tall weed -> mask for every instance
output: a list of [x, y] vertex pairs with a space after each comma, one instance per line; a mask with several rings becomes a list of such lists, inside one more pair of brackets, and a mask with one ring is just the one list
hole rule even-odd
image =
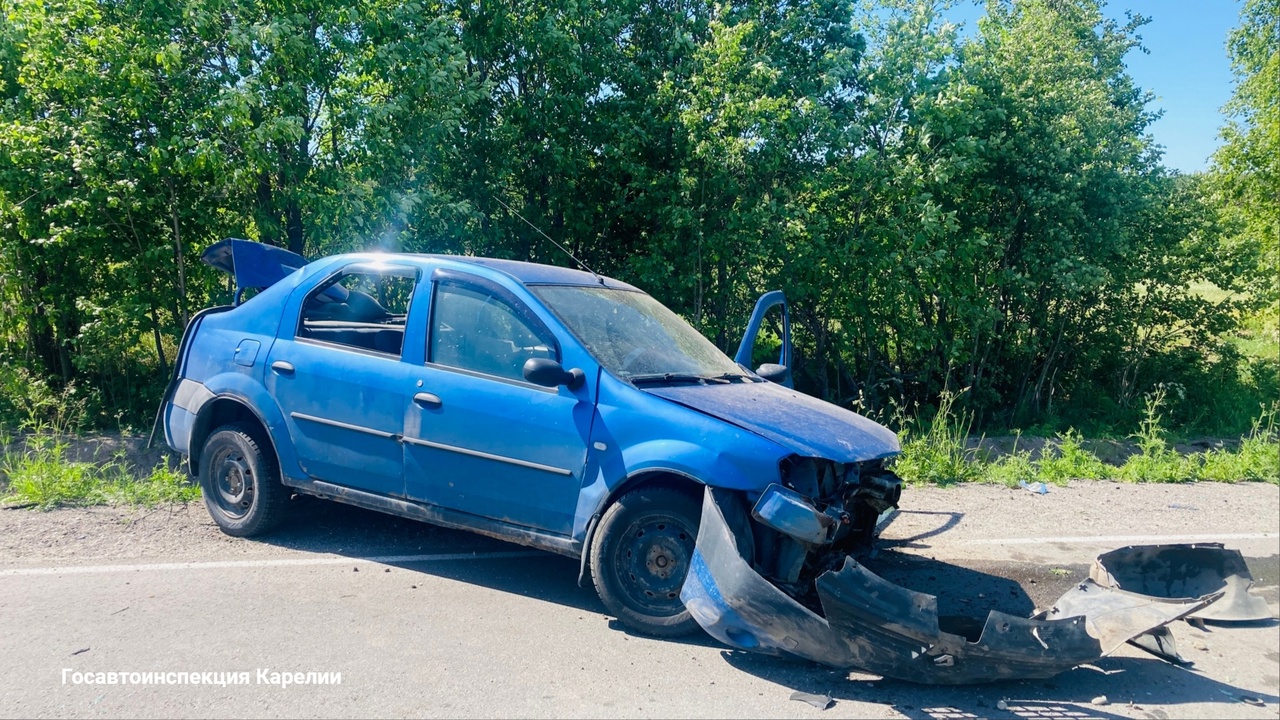
[[1139, 448], [1139, 453], [1130, 456], [1118, 470], [1119, 479], [1140, 482], [1189, 482], [1198, 478], [1202, 458], [1197, 454], [1184, 455], [1173, 450], [1167, 442], [1167, 433], [1162, 424], [1165, 389], [1159, 385], [1155, 391], [1146, 395], [1144, 399], [1144, 412], [1139, 424], [1139, 431], [1129, 437], [1135, 440]]
[[1037, 479], [1038, 471], [1029, 451], [1017, 449], [1022, 435], [1018, 433], [1011, 452], [991, 462], [985, 463], [981, 466], [981, 479], [985, 482], [1002, 484], [1011, 487], [1017, 487], [1020, 482], [1031, 482]]
[[0, 366], [0, 428], [32, 433], [72, 433], [83, 429], [85, 422], [85, 403], [74, 381], [59, 389], [54, 387], [46, 380], [21, 367]]
[[103, 479], [107, 468], [92, 463], [71, 461], [68, 456], [69, 445], [64, 437], [50, 434], [33, 434], [26, 439], [25, 449], [8, 451], [0, 462], [0, 472], [5, 478], [6, 502], [49, 508], [63, 504], [78, 505], [96, 504], [105, 500]]
[[1280, 411], [1280, 403], [1273, 402], [1269, 407], [1264, 407], [1260, 416], [1254, 420], [1250, 434], [1242, 439], [1240, 448], [1236, 451], [1214, 450], [1204, 453], [1198, 475], [1200, 479], [1220, 482], [1261, 481], [1280, 484], [1280, 426], [1277, 422], [1277, 416]]
[[8, 505], [32, 506], [45, 509], [61, 506], [79, 506], [103, 504], [122, 504], [152, 506], [165, 503], [190, 501], [199, 498], [199, 489], [181, 472], [161, 464], [147, 472], [131, 467], [121, 455], [104, 462], [75, 461], [70, 456], [67, 436], [48, 433], [37, 433], [25, 437], [25, 448], [8, 450], [0, 459], [0, 500]]
[[913, 483], [933, 483], [942, 485], [977, 480], [981, 475], [981, 469], [972, 451], [965, 446], [972, 424], [972, 416], [964, 412], [954, 413], [954, 403], [959, 393], [944, 391], [940, 397], [938, 410], [927, 424], [918, 417], [908, 419], [898, 412], [902, 452], [894, 461], [895, 470], [905, 481]]
[[1071, 480], [1088, 480], [1107, 479], [1113, 475], [1114, 471], [1083, 446], [1083, 439], [1079, 432], [1069, 429], [1058, 437], [1059, 442], [1056, 455], [1047, 450], [1036, 463], [1037, 478], [1043, 481], [1062, 485]]

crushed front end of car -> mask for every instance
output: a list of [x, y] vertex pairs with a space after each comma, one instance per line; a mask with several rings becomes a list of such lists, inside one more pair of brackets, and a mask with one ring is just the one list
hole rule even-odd
[[[798, 459], [784, 466], [784, 485], [770, 485], [749, 510], [741, 495], [722, 489], [706, 488], [696, 550], [680, 597], [694, 618], [713, 638], [740, 650], [813, 661], [840, 669], [857, 669], [907, 681], [932, 684], [971, 684], [998, 680], [1046, 678], [1109, 654], [1127, 642], [1173, 662], [1181, 662], [1166, 624], [1197, 613], [1243, 585], [1226, 581], [1239, 575], [1239, 567], [1229, 564], [1222, 584], [1211, 578], [1187, 586], [1199, 594], [1192, 597], [1160, 597], [1125, 590], [1139, 569], [1115, 562], [1130, 557], [1147, 558], [1149, 554], [1131, 549], [1100, 572], [1067, 592], [1048, 609], [1027, 619], [992, 610], [985, 618], [939, 616], [937, 598], [890, 583], [860, 564], [852, 555], [870, 546], [879, 512], [896, 504], [901, 483], [878, 462], [845, 465]], [[1210, 566], [1201, 550], [1197, 573]]]

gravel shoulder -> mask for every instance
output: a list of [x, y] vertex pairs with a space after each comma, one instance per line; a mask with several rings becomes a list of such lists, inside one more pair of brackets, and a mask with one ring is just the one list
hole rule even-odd
[[[1107, 549], [1156, 537], [1240, 536], [1227, 543], [1256, 559], [1280, 555], [1280, 486], [1263, 483], [1128, 484], [1103, 481], [1084, 481], [1051, 487], [1047, 496], [993, 485], [969, 484], [950, 487], [914, 486], [905, 488], [899, 511], [882, 523], [881, 544], [883, 548], [919, 555], [962, 555], [1001, 561], [1053, 562], [1056, 556], [1076, 557], [1076, 549], [1100, 542]], [[261, 541], [228, 537], [219, 531], [200, 502], [151, 508], [101, 506], [50, 510], [0, 510], [0, 566], [79, 564], [140, 559], [205, 560], [265, 557], [290, 552], [360, 555], [411, 553], [444, 546], [463, 553], [511, 546], [490, 539], [309, 498], [297, 498], [285, 527]]]

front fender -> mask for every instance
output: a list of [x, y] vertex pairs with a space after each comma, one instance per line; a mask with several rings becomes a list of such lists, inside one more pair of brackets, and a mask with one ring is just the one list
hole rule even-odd
[[626, 448], [622, 451], [622, 460], [628, 478], [650, 471], [663, 471], [676, 473], [715, 487], [737, 490], [761, 490], [770, 482], [776, 481], [778, 472], [776, 460], [762, 468], [742, 458], [711, 448], [697, 445], [686, 441], [666, 439], [656, 439]]
[[597, 466], [594, 480], [580, 491], [573, 533], [574, 539], [585, 542], [591, 518], [604, 512], [612, 498], [621, 487], [638, 476], [650, 473], [674, 474], [706, 486], [744, 492], [753, 497], [769, 485], [778, 481], [780, 460], [786, 455], [785, 450], [759, 438], [742, 433], [745, 442], [721, 446], [734, 448], [732, 453], [682, 440], [668, 439], [653, 439], [625, 447], [618, 453], [604, 460]]

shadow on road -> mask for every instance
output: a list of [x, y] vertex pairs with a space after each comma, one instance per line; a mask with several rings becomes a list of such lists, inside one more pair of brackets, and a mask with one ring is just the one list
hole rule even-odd
[[[793, 690], [842, 700], [879, 704], [916, 720], [946, 720], [966, 718], [1058, 718], [1066, 720], [1105, 720], [1134, 717], [1134, 713], [1163, 720], [1168, 717], [1163, 710], [1144, 708], [1144, 703], [1167, 705], [1210, 703], [1223, 706], [1223, 717], [1232, 716], [1231, 707], [1246, 708], [1242, 698], [1248, 697], [1270, 704], [1280, 701], [1276, 695], [1246, 691], [1195, 672], [1153, 659], [1125, 657], [1102, 658], [1093, 666], [1081, 666], [1046, 681], [1005, 681], [963, 688], [919, 685], [857, 673], [850, 675], [813, 664], [796, 662], [738, 651], [725, 651], [722, 655], [729, 664], [742, 671]], [[1108, 705], [1092, 705], [1093, 698], [1107, 696]], [[1124, 708], [1125, 715], [1112, 712], [1108, 708]]]
[[[580, 588], [578, 584], [579, 560], [539, 551], [464, 531], [454, 530], [329, 501], [305, 497], [295, 500], [287, 524], [261, 541], [292, 550], [346, 556], [356, 559], [378, 558], [381, 563], [415, 573], [421, 573], [553, 603], [605, 616], [606, 612], [589, 580]], [[402, 561], [394, 556], [472, 553], [481, 554], [518, 552], [521, 556], [471, 561]], [[688, 637], [669, 639], [675, 643], [718, 648], [718, 643], [707, 635], [699, 633]], [[632, 636], [637, 635], [614, 619], [609, 619], [609, 627]]]
[[958, 525], [964, 517], [964, 513], [949, 511], [909, 511], [897, 510], [878, 527], [881, 532], [898, 518], [904, 515], [921, 516], [938, 516], [945, 519], [935, 528], [904, 538], [885, 539], [881, 541], [884, 547], [928, 547], [919, 541], [946, 533]]
[[[583, 611], [604, 614], [603, 607], [588, 580], [587, 587], [578, 587], [579, 561], [549, 553], [543, 553], [468, 532], [453, 530], [319, 499], [305, 498], [295, 500], [287, 523], [262, 541], [292, 550], [360, 558], [378, 558], [387, 565], [571, 607]], [[887, 550], [865, 560], [868, 567], [890, 581], [918, 591], [937, 595], [941, 614], [985, 618], [989, 608], [1027, 617], [1037, 604], [1016, 581], [1000, 575], [932, 560], [926, 557]], [[467, 561], [422, 562], [388, 559], [397, 556], [521, 552], [521, 557]], [[937, 513], [948, 517], [930, 535], [945, 531], [961, 520], [958, 513]], [[714, 647], [716, 642], [703, 634], [677, 641]], [[612, 619], [609, 626], [623, 632], [631, 632]], [[1065, 576], [1059, 584], [1069, 586], [1073, 579]]]
[[[577, 560], [508, 543], [464, 531], [454, 530], [333, 502], [304, 497], [295, 500], [288, 521], [279, 529], [260, 541], [297, 551], [346, 556], [355, 559], [376, 558], [385, 565], [554, 603], [594, 613], [603, 613], [603, 607], [591, 587], [579, 588], [577, 584], [579, 565]], [[507, 553], [520, 553], [518, 557], [479, 558], [475, 561], [406, 561], [392, 558], [399, 556]]]

